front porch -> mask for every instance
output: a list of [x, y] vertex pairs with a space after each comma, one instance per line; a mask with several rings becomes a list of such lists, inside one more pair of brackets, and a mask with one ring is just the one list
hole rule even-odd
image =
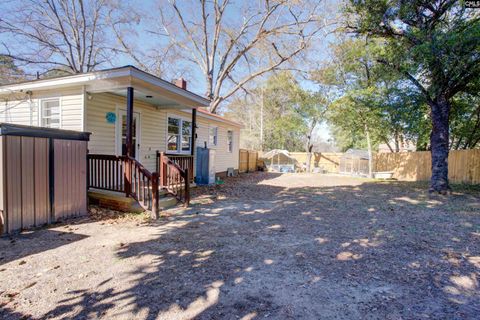
[[[126, 81], [127, 87], [122, 86], [123, 81], [119, 81], [104, 83], [100, 86], [86, 88], [85, 111], [85, 130], [92, 132], [88, 158], [88, 188], [94, 190], [104, 190], [117, 193], [136, 200], [145, 210], [151, 210], [158, 218], [160, 198], [170, 196], [187, 206], [190, 200], [190, 185], [194, 180], [194, 168], [197, 107], [208, 105], [208, 101], [186, 90], [185, 82], [180, 83], [180, 87], [149, 75], [142, 78], [138, 76]], [[174, 126], [176, 119], [180, 125]]]
[[159, 151], [158, 156], [158, 171], [151, 172], [140, 163], [132, 157], [100, 154], [89, 154], [87, 164], [88, 169], [87, 184], [89, 191], [95, 191], [93, 198], [99, 200], [99, 205], [104, 204], [122, 211], [137, 211], [131, 201], [117, 199], [123, 197], [134, 199], [144, 210], [150, 210], [158, 218], [158, 211], [164, 207], [160, 203], [166, 203], [163, 199], [169, 196], [188, 207], [190, 200], [190, 188], [193, 181], [193, 174], [189, 173], [193, 171], [193, 156], [176, 156], [172, 158]]

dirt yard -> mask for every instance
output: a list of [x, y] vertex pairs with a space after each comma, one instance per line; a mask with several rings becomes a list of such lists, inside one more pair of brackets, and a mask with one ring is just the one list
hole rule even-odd
[[197, 199], [189, 210], [174, 209], [167, 212], [168, 218], [153, 222], [129, 215], [113, 219], [109, 213], [95, 214], [91, 219], [73, 220], [65, 224], [0, 240], [0, 319], [35, 318], [180, 319], [480, 319], [480, 191], [457, 188], [452, 196], [428, 198], [425, 184], [390, 182], [373, 182], [363, 179], [321, 175], [256, 173], [228, 179], [225, 184], [212, 188], [196, 188]]

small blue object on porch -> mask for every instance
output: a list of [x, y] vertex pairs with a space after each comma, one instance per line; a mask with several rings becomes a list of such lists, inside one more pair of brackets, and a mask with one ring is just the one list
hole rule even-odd
[[113, 112], [107, 112], [105, 117], [107, 122], [111, 124], [114, 124], [116, 121], [116, 114]]

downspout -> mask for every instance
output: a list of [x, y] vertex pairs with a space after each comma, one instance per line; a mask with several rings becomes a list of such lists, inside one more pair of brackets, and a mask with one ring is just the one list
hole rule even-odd
[[30, 113], [29, 112], [30, 120], [30, 126], [33, 126], [33, 112], [32, 97], [32, 93], [31, 91], [27, 91], [26, 93], [28, 97], [28, 101]]
[[86, 85], [82, 86], [82, 112], [81, 127], [81, 131], [85, 131], [87, 130], [86, 127], [87, 109], [87, 100], [88, 98], [86, 90]]

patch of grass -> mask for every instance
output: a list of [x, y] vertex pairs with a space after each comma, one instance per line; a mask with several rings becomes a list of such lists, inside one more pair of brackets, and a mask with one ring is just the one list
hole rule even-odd
[[454, 192], [464, 192], [469, 193], [480, 192], [480, 184], [473, 185], [469, 184], [458, 184], [454, 183], [456, 184], [451, 184], [451, 187]]

